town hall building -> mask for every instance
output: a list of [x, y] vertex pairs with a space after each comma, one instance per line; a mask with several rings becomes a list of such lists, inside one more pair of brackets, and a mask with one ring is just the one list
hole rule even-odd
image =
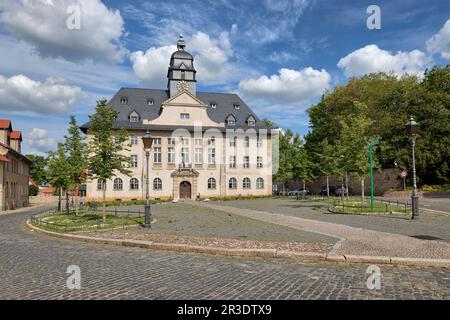
[[[150, 167], [149, 182], [151, 198], [180, 200], [231, 196], [268, 195], [272, 194], [272, 133], [237, 94], [225, 93], [198, 92], [193, 56], [185, 50], [185, 43], [181, 35], [177, 45], [177, 50], [171, 56], [167, 74], [167, 89], [121, 88], [107, 104], [120, 112], [115, 124], [116, 129], [126, 128], [129, 135], [129, 154], [132, 174], [128, 176], [119, 173], [110, 181], [106, 181], [106, 197], [110, 200], [144, 199], [146, 190], [146, 173], [145, 152], [142, 137], [148, 130], [154, 138], [150, 153]], [[93, 180], [86, 183], [86, 198], [91, 199], [101, 199], [104, 185], [101, 181]], [[89, 135], [89, 122], [80, 128]]]

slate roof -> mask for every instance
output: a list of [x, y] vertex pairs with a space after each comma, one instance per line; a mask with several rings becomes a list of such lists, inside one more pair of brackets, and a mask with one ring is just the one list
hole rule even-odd
[[[116, 128], [123, 127], [127, 129], [143, 129], [148, 127], [142, 124], [142, 119], [154, 120], [161, 114], [161, 104], [170, 98], [167, 90], [134, 88], [121, 88], [107, 104], [114, 109], [118, 110], [120, 114], [116, 122]], [[196, 97], [208, 106], [207, 113], [210, 118], [216, 122], [224, 122], [227, 117], [231, 114], [236, 118], [236, 126], [229, 126], [225, 123], [225, 128], [236, 129], [240, 128], [244, 129], [255, 128], [255, 129], [266, 128], [257, 116], [237, 94], [204, 92], [197, 92]], [[134, 110], [140, 115], [140, 119], [138, 123], [130, 122], [128, 117]], [[249, 116], [253, 116], [256, 121], [256, 127], [248, 127], [246, 121]], [[149, 129], [172, 130], [176, 127], [168, 125], [164, 126], [153, 126]], [[122, 97], [128, 100], [127, 104], [121, 104]], [[85, 130], [87, 130], [89, 122], [80, 127]], [[150, 98], [153, 102], [153, 105], [148, 105], [147, 102]], [[216, 104], [216, 108], [212, 108], [210, 104]], [[239, 109], [235, 109], [235, 104], [239, 105]]]

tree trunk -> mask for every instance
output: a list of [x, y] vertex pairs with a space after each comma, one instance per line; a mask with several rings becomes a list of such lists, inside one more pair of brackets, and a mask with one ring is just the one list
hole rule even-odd
[[105, 203], [106, 197], [106, 181], [105, 183], [104, 181], [102, 190], [103, 202], [102, 212], [103, 218], [103, 222], [106, 222], [106, 201]]
[[69, 214], [69, 194], [67, 190], [66, 191], [66, 213]]
[[59, 188], [58, 193], [58, 212], [61, 212], [62, 208], [61, 207], [61, 199], [62, 195], [61, 197], [62, 190], [63, 189]]
[[329, 188], [329, 176], [326, 176], [326, 181], [327, 193], [327, 197], [331, 196], [330, 195]]
[[364, 205], [365, 195], [364, 190], [365, 192], [364, 188], [365, 184], [364, 186], [364, 179], [361, 179], [361, 201], [362, 205]]
[[341, 188], [340, 192], [341, 194], [341, 199], [343, 203], [344, 201], [344, 190], [345, 192], [344, 185], [344, 177], [343, 175], [341, 182]]
[[345, 185], [346, 197], [348, 201], [349, 199], [348, 184], [348, 175], [346, 171], [345, 180]]
[[77, 198], [76, 202], [75, 211], [75, 215], [78, 216], [80, 204], [79, 189], [79, 184], [77, 184], [76, 189], [76, 200]]
[[302, 197], [304, 198], [306, 194], [305, 185], [305, 181], [303, 178], [303, 190]]

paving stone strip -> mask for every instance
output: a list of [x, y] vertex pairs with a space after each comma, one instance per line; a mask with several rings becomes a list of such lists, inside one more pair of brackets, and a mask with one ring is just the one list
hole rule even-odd
[[314, 220], [261, 211], [239, 208], [204, 202], [195, 202], [194, 205], [201, 206], [225, 212], [297, 229], [321, 234], [334, 237], [341, 239], [335, 246], [330, 253], [338, 255], [371, 256], [399, 257], [406, 258], [435, 259], [450, 259], [450, 244], [444, 242], [432, 240], [422, 240], [402, 235], [388, 233], [359, 228], [333, 223]]

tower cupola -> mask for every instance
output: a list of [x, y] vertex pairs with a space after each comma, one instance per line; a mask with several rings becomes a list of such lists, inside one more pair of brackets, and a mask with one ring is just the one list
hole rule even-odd
[[185, 43], [184, 39], [181, 34], [177, 43], [177, 51], [174, 52], [171, 57], [167, 75], [168, 79], [168, 89], [171, 97], [176, 95], [179, 91], [187, 88], [190, 93], [194, 95], [196, 94], [196, 71], [194, 67], [193, 60], [193, 56], [185, 50]]

